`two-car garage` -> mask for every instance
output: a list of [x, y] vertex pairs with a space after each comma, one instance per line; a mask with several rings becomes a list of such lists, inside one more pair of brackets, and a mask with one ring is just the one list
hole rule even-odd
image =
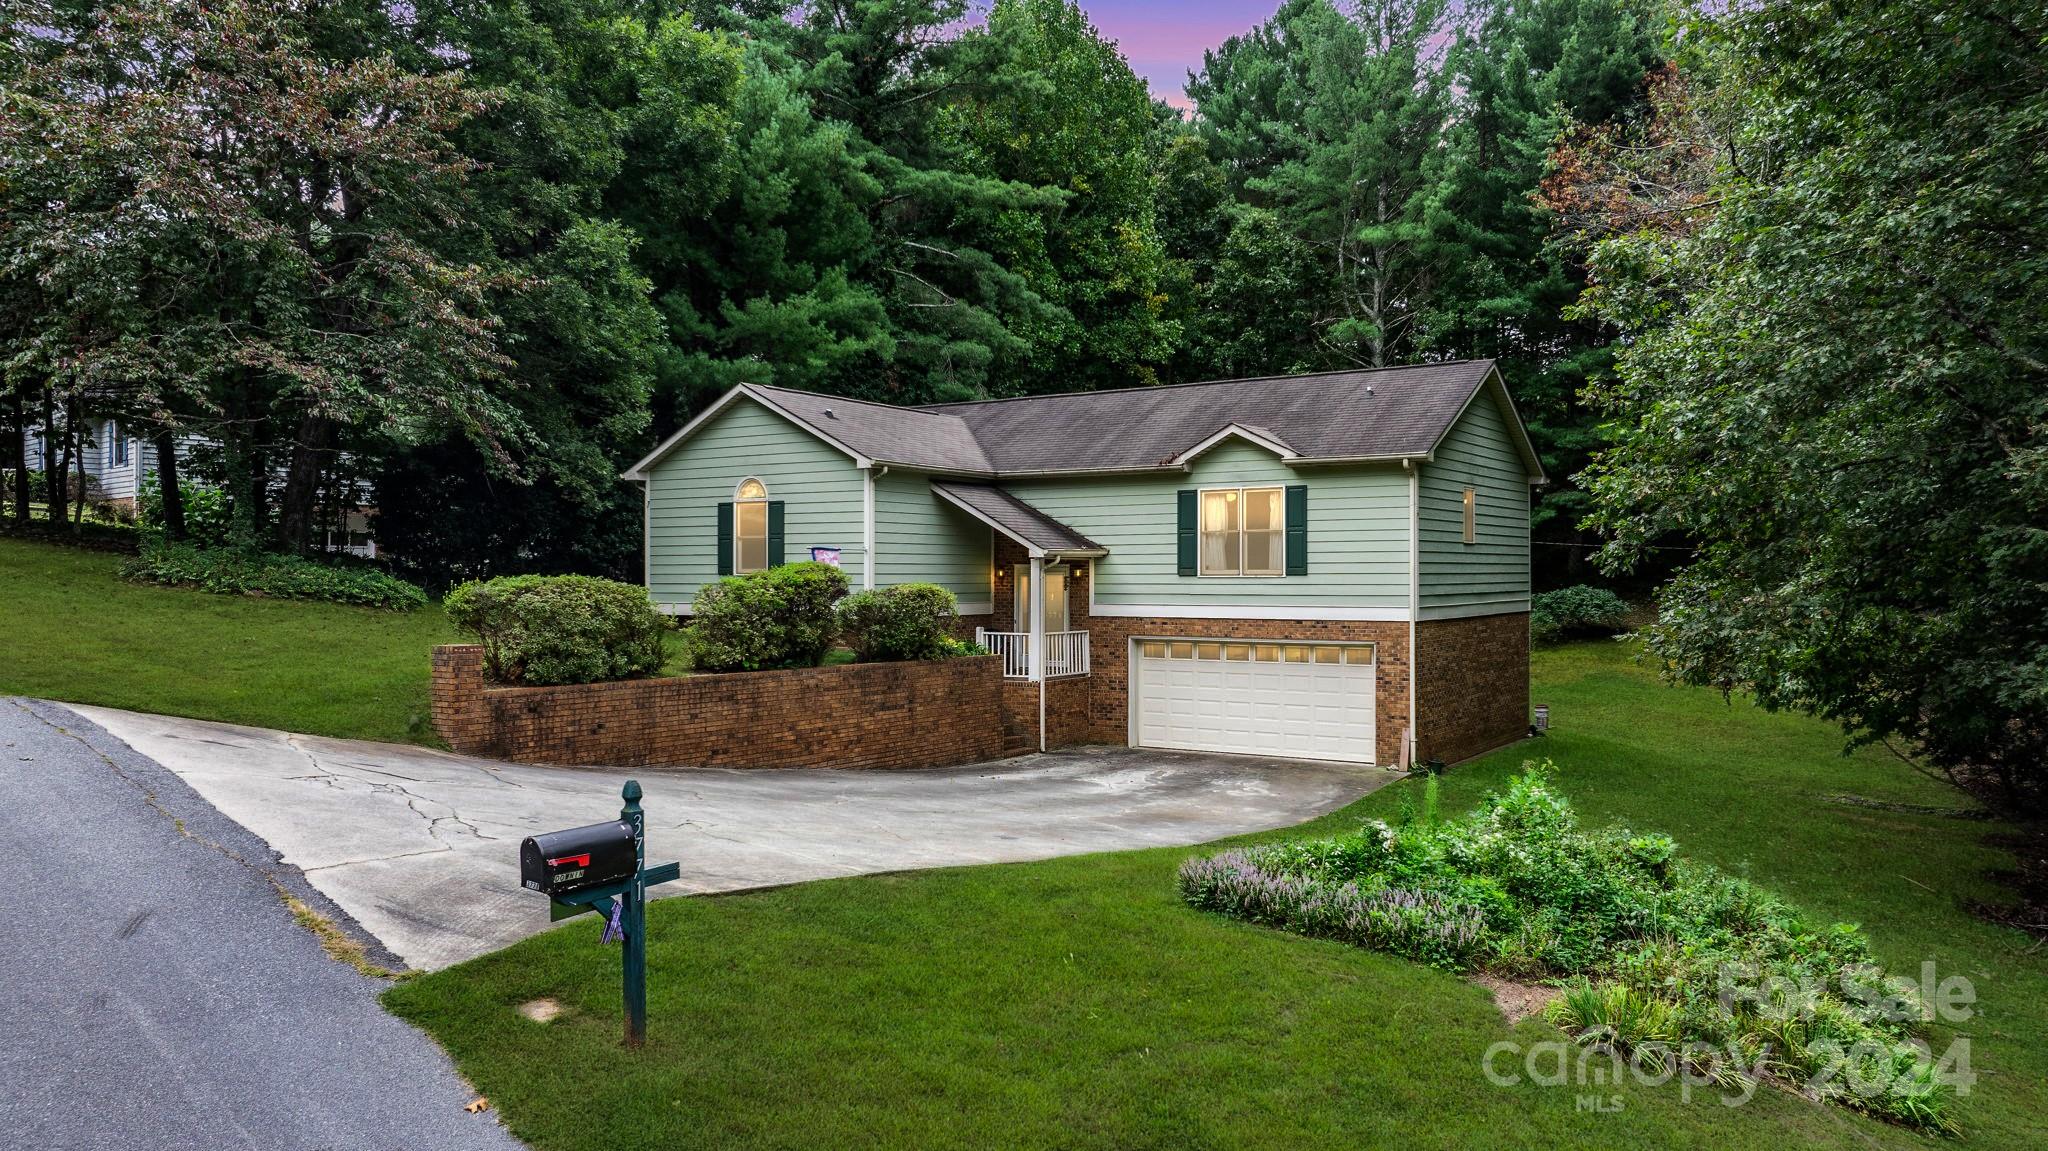
[[1307, 643], [1161, 638], [1132, 640], [1130, 689], [1132, 743], [1143, 747], [1363, 763], [1375, 763], [1375, 651], [1372, 643]]

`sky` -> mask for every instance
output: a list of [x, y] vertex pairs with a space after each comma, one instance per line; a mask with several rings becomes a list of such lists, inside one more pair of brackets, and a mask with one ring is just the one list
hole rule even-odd
[[1203, 52], [1230, 37], [1250, 30], [1276, 11], [1281, 0], [1203, 0], [1189, 3], [1172, 0], [1079, 0], [1102, 36], [1115, 40], [1137, 74], [1147, 80], [1154, 95], [1180, 108], [1190, 107], [1183, 90], [1188, 72], [1200, 68]]

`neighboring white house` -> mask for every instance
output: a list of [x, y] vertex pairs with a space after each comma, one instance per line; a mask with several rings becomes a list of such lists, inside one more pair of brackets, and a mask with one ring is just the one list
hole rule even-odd
[[[136, 435], [117, 420], [96, 421], [82, 448], [82, 459], [72, 462], [74, 473], [82, 466], [91, 486], [86, 496], [89, 502], [109, 505], [122, 514], [133, 515], [144, 479], [157, 471], [158, 452], [152, 440]], [[379, 553], [372, 531], [373, 515], [361, 508], [347, 514], [344, 524], [326, 526], [322, 550], [374, 559]], [[44, 443], [37, 429], [25, 432], [25, 445], [30, 468], [41, 469]], [[177, 441], [178, 458], [181, 465], [190, 459], [192, 449], [207, 442], [200, 437], [186, 434]], [[181, 467], [181, 476], [190, 477]], [[367, 498], [367, 489], [358, 494]]]

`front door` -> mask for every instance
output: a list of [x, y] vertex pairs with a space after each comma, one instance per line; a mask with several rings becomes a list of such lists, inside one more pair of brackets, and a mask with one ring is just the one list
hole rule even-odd
[[[1068, 582], [1069, 570], [1065, 564], [1050, 566], [1044, 569], [1044, 629], [1047, 634], [1069, 630], [1068, 599]], [[1012, 565], [1017, 593], [1014, 599], [1013, 630], [1022, 633], [1030, 632], [1030, 611], [1031, 595], [1030, 564]]]

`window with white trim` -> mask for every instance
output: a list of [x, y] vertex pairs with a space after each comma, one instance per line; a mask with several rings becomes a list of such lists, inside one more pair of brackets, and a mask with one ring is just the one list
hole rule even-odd
[[1463, 544], [1476, 544], [1476, 488], [1468, 487], [1463, 491], [1462, 504], [1462, 533]]
[[740, 483], [735, 491], [733, 524], [734, 540], [734, 572], [745, 573], [766, 570], [769, 566], [769, 527], [768, 494], [759, 479], [749, 478]]
[[1279, 576], [1285, 572], [1285, 535], [1284, 488], [1276, 486], [1214, 489], [1203, 489], [1200, 528], [1200, 574], [1206, 576]]

